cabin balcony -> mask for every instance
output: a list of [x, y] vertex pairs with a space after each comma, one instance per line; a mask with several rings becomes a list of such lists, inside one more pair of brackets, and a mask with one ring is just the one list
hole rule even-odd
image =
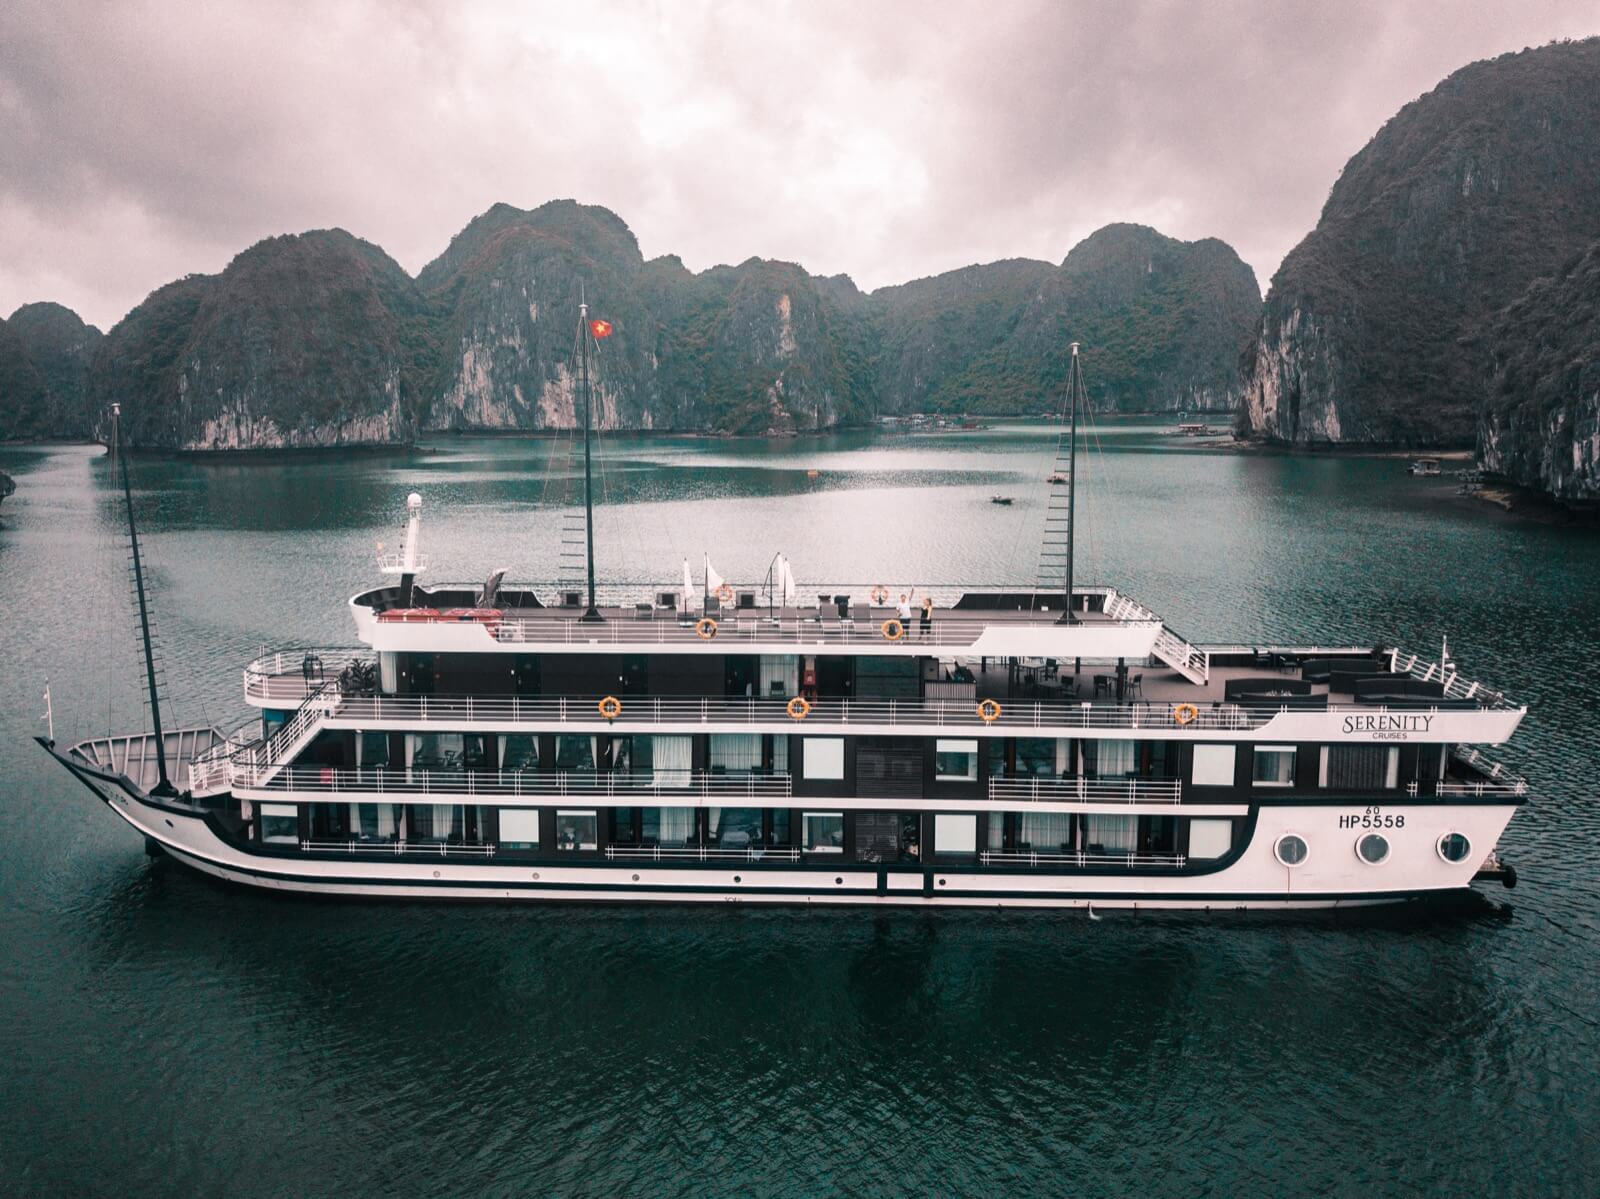
[[665, 770], [647, 774], [556, 772], [529, 770], [494, 771], [284, 766], [270, 773], [243, 763], [235, 769], [233, 791], [242, 798], [269, 799], [291, 794], [296, 798], [358, 803], [420, 802], [423, 798], [453, 804], [478, 803], [511, 806], [559, 801], [629, 805], [692, 806], [745, 801], [756, 806], [786, 803], [793, 793], [789, 774], [728, 774]]
[[1145, 804], [1176, 805], [1182, 803], [1182, 781], [1175, 779], [1120, 778], [1096, 779], [1081, 777], [1060, 778], [992, 778], [989, 783], [989, 799], [995, 806], [1004, 807], [1019, 804]]

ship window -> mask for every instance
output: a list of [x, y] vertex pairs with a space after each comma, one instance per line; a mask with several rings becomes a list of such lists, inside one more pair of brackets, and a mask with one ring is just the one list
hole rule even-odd
[[939, 780], [956, 781], [975, 781], [978, 776], [978, 741], [974, 740], [936, 740], [936, 775]]
[[1274, 852], [1276, 857], [1283, 865], [1291, 867], [1298, 866], [1304, 863], [1308, 856], [1308, 845], [1304, 839], [1294, 834], [1284, 834], [1276, 843]]
[[1232, 821], [1224, 819], [1195, 819], [1190, 822], [1189, 857], [1193, 859], [1216, 859], [1224, 856], [1231, 850]]
[[1323, 747], [1320, 785], [1328, 788], [1359, 791], [1371, 791], [1395, 786], [1398, 780], [1398, 747], [1354, 744]]
[[697, 831], [696, 810], [688, 807], [647, 808], [642, 811], [642, 826], [644, 843], [649, 846], [658, 846], [666, 848], [681, 848], [691, 844], [696, 838]]
[[459, 806], [447, 804], [410, 805], [408, 816], [408, 841], [450, 841], [462, 833], [462, 810]]
[[1257, 787], [1288, 787], [1293, 785], [1295, 772], [1296, 752], [1293, 746], [1257, 746], [1254, 752], [1252, 780]]
[[1004, 849], [1005, 820], [1005, 814], [1000, 812], [992, 812], [987, 815], [986, 848], [991, 851], [999, 851]]
[[464, 736], [458, 733], [410, 734], [412, 754], [411, 765], [417, 769], [440, 770], [460, 770], [463, 766]]
[[1025, 812], [1020, 814], [1017, 835], [1017, 846], [1019, 850], [1051, 854], [1069, 852], [1071, 847], [1072, 829], [1075, 818], [1071, 813], [1045, 813]]
[[1357, 855], [1363, 862], [1375, 865], [1382, 863], [1389, 856], [1390, 848], [1388, 840], [1380, 834], [1368, 833], [1357, 840], [1355, 848]]
[[761, 763], [761, 734], [710, 734], [709, 764], [711, 774], [746, 775], [759, 770]]
[[1019, 777], [1054, 777], [1057, 773], [1057, 745], [1055, 739], [1027, 738], [1018, 738], [1016, 744], [1016, 772]]
[[395, 839], [398, 829], [398, 806], [390, 804], [349, 804], [351, 835], [362, 841], [389, 841]]
[[775, 774], [787, 774], [789, 770], [789, 739], [787, 735], [776, 735], [773, 739], [773, 770]]
[[790, 810], [786, 809], [773, 809], [771, 824], [772, 830], [769, 844], [775, 846], [787, 846], [791, 844], [790, 827]]
[[558, 735], [556, 739], [556, 770], [561, 771], [587, 773], [592, 773], [595, 769], [595, 758], [596, 738], [586, 736]]
[[368, 731], [360, 733], [358, 747], [360, 766], [367, 769], [381, 768], [388, 765], [389, 757], [389, 735], [385, 732], [373, 732]]
[[506, 771], [517, 771], [536, 769], [539, 763], [538, 736], [529, 734], [509, 734], [501, 737], [502, 757], [502, 769]]
[[692, 753], [692, 737], [685, 735], [662, 735], [649, 738], [654, 785], [663, 788], [683, 788], [689, 786], [691, 779]]
[[1115, 739], [1090, 743], [1095, 746], [1095, 777], [1105, 779], [1137, 776], [1138, 772], [1138, 742], [1131, 740]]
[[264, 804], [259, 806], [261, 838], [264, 843], [279, 844], [298, 844], [299, 840], [298, 808], [294, 805]]
[[596, 849], [598, 841], [597, 830], [597, 811], [575, 811], [561, 810], [557, 812], [556, 829], [556, 848], [564, 851]]
[[938, 813], [935, 817], [935, 852], [941, 854], [974, 854], [977, 847], [977, 817], [973, 815]]
[[1235, 778], [1236, 746], [1229, 744], [1197, 744], [1194, 748], [1192, 774], [1192, 783], [1196, 786], [1233, 786]]
[[808, 779], [841, 780], [845, 777], [844, 766], [844, 739], [831, 737], [808, 737], [803, 739], [803, 752], [802, 756], [804, 776]]
[[510, 809], [502, 808], [499, 812], [499, 843], [501, 848], [509, 850], [523, 850], [536, 849], [539, 844], [539, 811], [535, 809]]
[[1137, 817], [1090, 813], [1086, 817], [1085, 851], [1090, 854], [1118, 855], [1132, 853], [1136, 845]]
[[740, 850], [760, 847], [762, 843], [762, 813], [761, 809], [710, 807], [708, 811], [708, 843], [725, 849]]
[[830, 853], [842, 853], [844, 846], [844, 819], [842, 813], [823, 813], [805, 812], [803, 816], [803, 847], [807, 852]]
[[1441, 837], [1437, 843], [1437, 853], [1447, 863], [1456, 864], [1465, 860], [1471, 852], [1471, 844], [1466, 836], [1457, 832], [1450, 832]]

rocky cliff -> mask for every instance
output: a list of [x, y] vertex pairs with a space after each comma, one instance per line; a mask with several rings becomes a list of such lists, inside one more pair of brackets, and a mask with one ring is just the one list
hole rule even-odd
[[138, 445], [205, 450], [400, 442], [423, 430], [543, 430], [577, 425], [576, 314], [581, 293], [613, 327], [594, 361], [595, 420], [599, 428], [784, 433], [866, 423], [881, 412], [932, 410], [1035, 412], [1054, 408], [1070, 339], [1084, 342], [1093, 402], [1108, 408], [1221, 408], [1238, 398], [1238, 354], [1260, 302], [1253, 273], [1221, 242], [1181, 243], [1139, 226], [1111, 225], [1075, 248], [1060, 266], [1022, 260], [987, 264], [864, 295], [847, 276], [813, 277], [797, 264], [757, 259], [694, 274], [672, 255], [646, 261], [626, 224], [606, 209], [558, 200], [529, 211], [499, 204], [472, 220], [413, 281], [379, 249], [338, 229], [270, 239], [240, 254], [219, 276], [191, 276], [159, 289], [107, 334], [88, 373], [89, 409], [124, 400], [128, 436]]
[[1473, 438], [1483, 391], [1484, 362], [1462, 343], [1480, 337], [1498, 312], [1600, 234], [1600, 38], [1509, 54], [1464, 68], [1400, 112], [1347, 164], [1329, 196], [1316, 229], [1291, 252], [1274, 278], [1247, 361], [1242, 429], [1265, 440], [1300, 445], [1338, 444], [1465, 445]]
[[1479, 422], [1479, 458], [1484, 469], [1523, 486], [1543, 491], [1568, 504], [1600, 505], [1600, 241], [1564, 265], [1554, 278], [1533, 283], [1521, 298], [1498, 316], [1485, 340], [1493, 370], [1488, 399]]
[[87, 399], [87, 379], [91, 359], [101, 338], [100, 330], [86, 324], [69, 309], [55, 303], [33, 303], [22, 306], [0, 325], [0, 439], [86, 439], [94, 432]]
[[410, 440], [437, 379], [437, 313], [408, 275], [379, 249], [339, 229], [269, 239], [240, 254], [219, 276], [191, 276], [156, 291], [106, 336], [90, 372], [90, 403], [101, 411], [117, 398], [123, 401], [127, 434], [133, 445], [190, 450], [390, 444]]

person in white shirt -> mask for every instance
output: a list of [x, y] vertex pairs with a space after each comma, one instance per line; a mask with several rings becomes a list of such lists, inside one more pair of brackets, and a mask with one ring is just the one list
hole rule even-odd
[[913, 593], [901, 593], [897, 609], [897, 617], [907, 627], [912, 619], [913, 611], [909, 596]]

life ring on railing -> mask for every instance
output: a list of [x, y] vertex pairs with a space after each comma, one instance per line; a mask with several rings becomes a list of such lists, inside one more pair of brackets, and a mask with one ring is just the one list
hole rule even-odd
[[1000, 717], [1002, 711], [1001, 706], [992, 699], [985, 699], [977, 705], [977, 714], [986, 723], [992, 723]]
[[881, 633], [886, 640], [897, 641], [905, 637], [905, 628], [900, 620], [893, 618], [884, 621], [881, 627]]
[[716, 620], [710, 617], [704, 617], [695, 624], [695, 631], [700, 638], [708, 641], [716, 636], [718, 625]]
[[734, 598], [735, 594], [734, 590], [730, 584], [723, 583], [716, 589], [714, 593], [722, 603], [726, 603], [731, 602]]
[[1185, 726], [1193, 722], [1199, 716], [1199, 710], [1194, 704], [1185, 702], [1175, 705], [1172, 711], [1172, 718], [1179, 726]]
[[791, 718], [798, 721], [806, 719], [811, 709], [811, 704], [802, 696], [795, 696], [789, 700], [786, 706], [786, 711]]
[[608, 695], [600, 700], [597, 705], [598, 712], [608, 721], [614, 721], [620, 714], [622, 710], [622, 704], [616, 697]]
[[880, 584], [874, 586], [870, 592], [870, 596], [874, 604], [880, 606], [886, 603], [889, 597], [889, 591], [884, 585]]

